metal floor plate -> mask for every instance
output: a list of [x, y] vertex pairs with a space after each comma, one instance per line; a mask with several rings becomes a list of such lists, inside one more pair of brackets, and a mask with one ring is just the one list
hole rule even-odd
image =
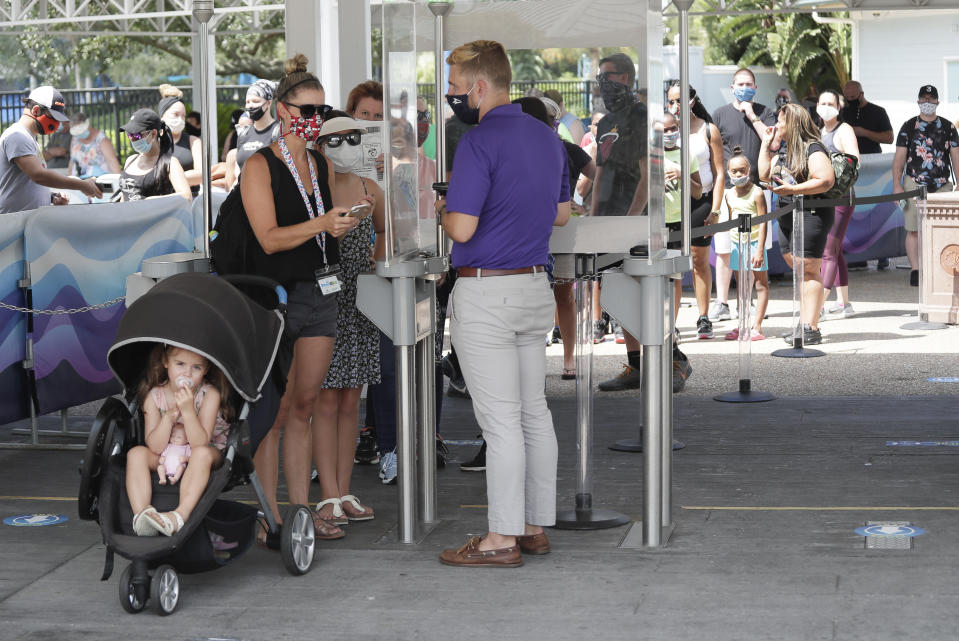
[[866, 528], [876, 530], [876, 535], [868, 535], [864, 536], [866, 549], [890, 550], [910, 550], [914, 548], [913, 535], [898, 535], [894, 533], [905, 527], [911, 526], [911, 522], [899, 521], [870, 521], [866, 523]]

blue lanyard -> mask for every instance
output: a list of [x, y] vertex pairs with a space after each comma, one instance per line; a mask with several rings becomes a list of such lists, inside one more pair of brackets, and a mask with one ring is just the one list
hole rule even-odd
[[[307, 162], [314, 191], [314, 196], [318, 212], [315, 212], [307, 194], [305, 188], [296, 168], [292, 155], [284, 140], [280, 137], [278, 144], [282, 155], [290, 171], [305, 204], [309, 216], [311, 220], [318, 216], [324, 216], [325, 212], [323, 200], [314, 166], [309, 157], [309, 152], [307, 152]], [[329, 265], [325, 248], [325, 232], [316, 236], [316, 240], [322, 251], [324, 264]]]

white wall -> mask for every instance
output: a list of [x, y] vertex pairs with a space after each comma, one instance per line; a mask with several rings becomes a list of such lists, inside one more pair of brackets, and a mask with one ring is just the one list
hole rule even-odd
[[[946, 59], [959, 59], [959, 11], [893, 12], [859, 12], [852, 16], [860, 20], [861, 32], [861, 82], [867, 99], [887, 110], [895, 134], [906, 119], [918, 114], [916, 99], [920, 85], [931, 84], [939, 89], [940, 106], [938, 113], [954, 122], [959, 116], [959, 86], [950, 86], [946, 95]], [[893, 145], [884, 145], [884, 151], [894, 149]]]

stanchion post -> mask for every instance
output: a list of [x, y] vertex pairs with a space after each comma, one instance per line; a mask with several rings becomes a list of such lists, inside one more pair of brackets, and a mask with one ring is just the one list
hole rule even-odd
[[[803, 317], [805, 281], [804, 268], [804, 199], [803, 195], [797, 195], [795, 199], [795, 207], [792, 213], [793, 223], [791, 236], [793, 280], [793, 312], [792, 347], [771, 352], [773, 356], [789, 358], [803, 358], [825, 356], [824, 352], [818, 350], [806, 349], [804, 345], [804, 328]], [[817, 309], [811, 313], [818, 313]]]
[[576, 344], [575, 342], [577, 417], [577, 481], [574, 510], [560, 511], [557, 515], [555, 528], [564, 529], [601, 529], [615, 527], [628, 523], [630, 519], [626, 515], [607, 509], [597, 509], [593, 507], [592, 477], [593, 414], [592, 363], [593, 352], [592, 327], [593, 285], [596, 275], [595, 254], [576, 254], [575, 261]]
[[751, 379], [751, 364], [752, 324], [751, 303], [753, 278], [751, 233], [752, 229], [752, 215], [747, 211], [739, 214], [738, 240], [739, 252], [737, 283], [738, 313], [739, 317], [738, 326], [738, 391], [715, 395], [714, 400], [725, 402], [764, 402], [776, 398], [770, 393], [752, 390]]
[[664, 297], [668, 304], [668, 319], [667, 328], [660, 371], [661, 381], [662, 415], [662, 435], [660, 443], [661, 469], [660, 481], [661, 491], [661, 513], [662, 527], [670, 527], [672, 523], [672, 495], [671, 491], [672, 465], [672, 452], [674, 448], [673, 429], [672, 355], [673, 351], [675, 307], [676, 302], [673, 276], [662, 279], [665, 288]]
[[661, 374], [664, 356], [664, 345], [645, 345], [643, 356], [643, 394], [651, 400], [645, 404], [645, 422], [646, 428], [643, 433], [644, 459], [643, 515], [642, 531], [644, 547], [658, 547], [662, 546], [663, 456], [663, 438], [662, 421], [663, 417], [662, 392], [663, 378]]
[[398, 277], [393, 279], [393, 303], [397, 434], [398, 536], [399, 543], [414, 543], [416, 536], [415, 526], [417, 511], [416, 471], [415, 454], [417, 410], [415, 364], [415, 345], [407, 339], [416, 333], [404, 326], [413, 315], [408, 314], [408, 305], [414, 304], [415, 288], [414, 277]]
[[[434, 523], [437, 519], [436, 474], [435, 374], [435, 342], [434, 333], [430, 332], [427, 336], [418, 342], [416, 346], [417, 412], [418, 416], [417, 465], [418, 476], [417, 481], [419, 517], [420, 522], [427, 525]], [[434, 281], [426, 281], [430, 287], [435, 287]]]

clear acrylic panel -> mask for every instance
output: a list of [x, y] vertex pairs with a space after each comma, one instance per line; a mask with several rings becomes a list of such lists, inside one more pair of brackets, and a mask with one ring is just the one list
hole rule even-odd
[[385, 178], [387, 197], [387, 260], [396, 259], [420, 250], [435, 251], [435, 213], [420, 211], [420, 164], [417, 143], [416, 103], [417, 91], [417, 13], [425, 11], [425, 3], [406, 0], [386, 0], [383, 5], [383, 52], [384, 102], [388, 112], [384, 116], [387, 121], [387, 138], [384, 152]]
[[[637, 244], [649, 245], [651, 259], [661, 253], [666, 244], [663, 187], [663, 161], [661, 119], [663, 109], [662, 0], [454, 0], [446, 19], [444, 51], [479, 38], [499, 41], [511, 52], [558, 48], [598, 49], [601, 57], [618, 52], [630, 57], [636, 75], [630, 98], [643, 103], [609, 115], [604, 138], [596, 143], [597, 163], [604, 174], [594, 187], [595, 197], [585, 199], [590, 216], [622, 216], [621, 252]], [[384, 78], [391, 104], [391, 117], [415, 133], [416, 53], [427, 54], [434, 50], [434, 17], [427, 0], [384, 0], [382, 7]], [[393, 255], [435, 244], [435, 219], [421, 205], [416, 226], [414, 195], [431, 188], [409, 179], [409, 168], [394, 160], [390, 167], [391, 229], [394, 233]], [[585, 100], [592, 112], [603, 107], [594, 67], [586, 78], [592, 95]], [[411, 105], [404, 114], [397, 106], [404, 89]], [[448, 113], [432, 115], [435, 124], [441, 127]], [[420, 80], [426, 81], [433, 62], [428, 69], [420, 68]], [[531, 80], [514, 70], [514, 82]], [[514, 84], [514, 98], [527, 88]], [[422, 54], [419, 59], [421, 65], [430, 57]], [[577, 248], [588, 254], [589, 248]]]

